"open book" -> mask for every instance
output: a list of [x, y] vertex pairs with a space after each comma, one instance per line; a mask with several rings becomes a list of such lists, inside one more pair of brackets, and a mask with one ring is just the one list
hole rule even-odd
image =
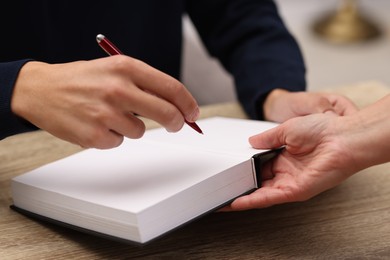
[[145, 243], [191, 220], [231, 202], [234, 198], [252, 191], [260, 186], [259, 173], [263, 160], [267, 160], [276, 154], [276, 151], [266, 151], [253, 149], [248, 142], [248, 137], [275, 126], [273, 123], [257, 121], [216, 117], [197, 121], [205, 135], [200, 135], [186, 125], [179, 133], [172, 134], [161, 128], [147, 131], [143, 138], [135, 140], [127, 139], [117, 148], [106, 150], [88, 149], [41, 167], [12, 179], [12, 188], [13, 206], [16, 210], [79, 229], [132, 242]]

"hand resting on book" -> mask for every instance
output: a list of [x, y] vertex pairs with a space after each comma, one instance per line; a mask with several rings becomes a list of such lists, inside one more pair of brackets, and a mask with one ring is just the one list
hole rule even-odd
[[283, 152], [266, 166], [262, 174], [264, 180], [261, 188], [250, 194], [237, 199], [222, 210], [242, 210], [267, 207], [277, 204], [307, 200], [324, 191], [336, 186], [355, 173], [368, 167], [390, 161], [390, 113], [388, 109], [390, 105], [390, 94], [372, 105], [350, 115], [344, 116], [337, 116], [333, 113], [317, 114], [291, 119], [275, 128], [258, 135], [252, 136], [249, 141], [254, 148], [266, 149], [285, 146]]

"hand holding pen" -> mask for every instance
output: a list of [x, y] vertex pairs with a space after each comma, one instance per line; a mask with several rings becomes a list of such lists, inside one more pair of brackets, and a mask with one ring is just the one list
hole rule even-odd
[[124, 55], [116, 55], [114, 56], [91, 60], [52, 64], [35, 61], [27, 62], [20, 71], [14, 87], [11, 107], [14, 114], [59, 138], [86, 148], [92, 148], [106, 149], [115, 147], [120, 145], [125, 137], [132, 138], [141, 138], [145, 131], [144, 122], [133, 114], [138, 114], [157, 122], [171, 132], [179, 131], [183, 126], [186, 120], [193, 122], [198, 118], [199, 109], [195, 100], [182, 84], [172, 77], [140, 61]]
[[[110, 41], [104, 36], [104, 35], [101, 34], [97, 35], [96, 39], [99, 45], [108, 55], [123, 55], [123, 53]], [[202, 130], [199, 127], [195, 122], [191, 122], [186, 119], [188, 118], [185, 118], [185, 122], [196, 131], [201, 134], [203, 134]]]

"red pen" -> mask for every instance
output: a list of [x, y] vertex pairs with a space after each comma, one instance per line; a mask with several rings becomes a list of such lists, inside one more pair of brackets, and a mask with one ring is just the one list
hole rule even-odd
[[[97, 41], [100, 47], [109, 55], [122, 55], [123, 53], [110, 41], [103, 35], [102, 34], [98, 34], [96, 38]], [[194, 122], [190, 122], [185, 119], [185, 122], [191, 127], [198, 132], [198, 133], [203, 134], [203, 133], [199, 126]]]

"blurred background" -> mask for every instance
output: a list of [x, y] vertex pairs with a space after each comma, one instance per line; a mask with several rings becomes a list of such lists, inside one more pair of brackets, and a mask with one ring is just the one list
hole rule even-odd
[[[390, 86], [390, 0], [329, 0], [325, 1], [319, 0], [274, 0], [278, 4], [279, 11], [291, 33], [296, 37], [304, 56], [307, 68], [307, 74], [308, 90], [319, 91], [325, 88], [331, 88], [366, 81], [378, 81]], [[210, 58], [205, 51], [193, 26], [187, 17], [184, 17], [184, 48], [182, 80], [194, 95], [201, 105], [236, 100], [232, 78], [224, 71], [216, 60]]]

